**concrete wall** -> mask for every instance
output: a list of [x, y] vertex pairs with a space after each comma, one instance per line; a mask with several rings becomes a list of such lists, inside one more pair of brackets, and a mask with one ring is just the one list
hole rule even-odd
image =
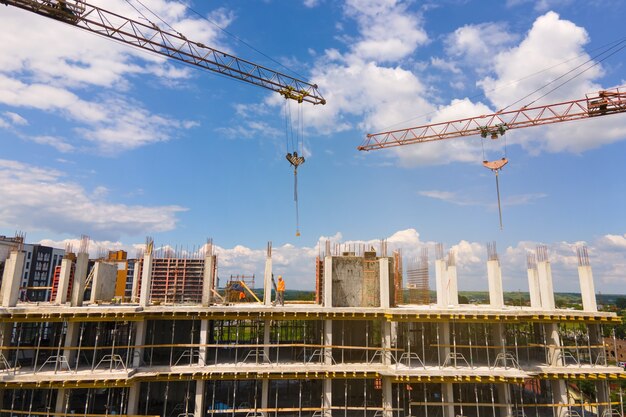
[[363, 258], [354, 256], [344, 256], [340, 257], [333, 257], [332, 264], [332, 298], [334, 307], [338, 307], [361, 306], [363, 297]]
[[[347, 256], [332, 257], [332, 298], [334, 307], [380, 307], [380, 274], [379, 257], [366, 258], [358, 256], [349, 255]], [[389, 261], [389, 293], [390, 305], [393, 306], [395, 298], [394, 269], [394, 264], [393, 257], [388, 257]], [[367, 272], [370, 283], [366, 292], [365, 277]]]
[[115, 297], [115, 293], [117, 276], [117, 265], [103, 262], [96, 262], [92, 284], [90, 302], [103, 301], [110, 301]]

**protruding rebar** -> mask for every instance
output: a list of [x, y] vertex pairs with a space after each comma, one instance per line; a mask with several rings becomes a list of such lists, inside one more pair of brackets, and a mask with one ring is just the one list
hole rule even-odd
[[145, 251], [144, 253], [149, 255], [152, 254], [154, 247], [154, 241], [152, 237], [148, 236], [146, 238], [146, 246]]
[[443, 260], [444, 256], [443, 244], [441, 243], [437, 243], [435, 247], [436, 259], [437, 260]]
[[496, 246], [496, 242], [495, 241], [487, 243], [488, 259], [490, 261], [498, 261], [499, 259]]
[[543, 245], [538, 245], [536, 249], [537, 259], [538, 262], [545, 262], [549, 261], [548, 254], [548, 250], [547, 246], [542, 244]]
[[88, 253], [89, 245], [89, 236], [85, 235], [81, 235], [79, 246], [79, 253]]
[[456, 255], [454, 250], [450, 249], [448, 253], [448, 255], [447, 266], [449, 267], [454, 266], [452, 267], [456, 266]]
[[577, 249], [578, 265], [581, 266], [588, 266], [590, 265], [587, 246], [582, 245], [584, 246], [578, 246]]
[[536, 269], [537, 265], [535, 254], [531, 252], [528, 252], [527, 255], [527, 269], [531, 270], [532, 269]]

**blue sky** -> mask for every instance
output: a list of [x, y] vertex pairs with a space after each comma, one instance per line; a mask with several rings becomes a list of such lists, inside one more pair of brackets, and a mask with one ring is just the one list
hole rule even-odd
[[[0, 168], [0, 234], [26, 233], [28, 242], [42, 242], [61, 247], [86, 233], [93, 240], [92, 250], [123, 248], [133, 253], [150, 234], [159, 246], [194, 248], [213, 238], [219, 249], [221, 273], [261, 273], [265, 243], [271, 240], [276, 248], [275, 269], [287, 275], [291, 288], [313, 288], [314, 258], [319, 241], [371, 243], [387, 237], [392, 247], [402, 248], [407, 259], [437, 242], [457, 251], [460, 289], [487, 289], [485, 276], [486, 243], [496, 240], [505, 272], [505, 289], [526, 290], [525, 253], [541, 242], [550, 247], [557, 291], [577, 291], [575, 245], [588, 244], [599, 292], [622, 292], [626, 281], [626, 167], [626, 115], [508, 132], [506, 155], [511, 162], [500, 175], [505, 230], [499, 231], [493, 174], [483, 168], [480, 138], [460, 139], [366, 153], [356, 151], [366, 133], [482, 114], [503, 108], [592, 57], [625, 35], [619, 30], [626, 6], [622, 1], [512, 0], [505, 1], [291, 0], [189, 2], [191, 7], [212, 22], [202, 19], [177, 1], [143, 0], [144, 4], [185, 36], [273, 68], [286, 71], [267, 56], [318, 85], [328, 102], [326, 106], [303, 105], [305, 164], [299, 169], [300, 237], [296, 238], [292, 171], [284, 156], [287, 151], [283, 113], [284, 99], [274, 93], [156, 57], [9, 6], [0, 9]], [[538, 102], [551, 103], [626, 84], [624, 73], [626, 54], [622, 50]], [[138, 20], [139, 15], [125, 0], [92, 2]], [[484, 143], [488, 159], [499, 159], [505, 154], [498, 144]], [[222, 30], [217, 25], [258, 49], [261, 55]], [[151, 15], [136, 0], [129, 1], [147, 16]]]

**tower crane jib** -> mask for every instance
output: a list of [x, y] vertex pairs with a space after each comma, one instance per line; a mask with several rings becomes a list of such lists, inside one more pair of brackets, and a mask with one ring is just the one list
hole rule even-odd
[[12, 6], [69, 24], [99, 35], [182, 62], [279, 93], [288, 99], [315, 104], [327, 103], [318, 90], [317, 85], [309, 83], [235, 56], [215, 49], [201, 43], [187, 39], [183, 34], [167, 32], [151, 22], [143, 23], [106, 10], [81, 0], [0, 0], [0, 4]]

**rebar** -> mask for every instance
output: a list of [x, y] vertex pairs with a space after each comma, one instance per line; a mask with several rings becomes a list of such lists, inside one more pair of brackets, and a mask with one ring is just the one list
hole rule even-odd
[[495, 241], [493, 241], [487, 243], [488, 260], [491, 261], [497, 261], [499, 260]]
[[585, 246], [578, 246], [577, 249], [578, 266], [590, 266], [588, 251], [587, 247]]
[[538, 262], [545, 262], [549, 261], [548, 254], [548, 249], [546, 245], [540, 244], [541, 245], [537, 245], [536, 249], [537, 259]]

